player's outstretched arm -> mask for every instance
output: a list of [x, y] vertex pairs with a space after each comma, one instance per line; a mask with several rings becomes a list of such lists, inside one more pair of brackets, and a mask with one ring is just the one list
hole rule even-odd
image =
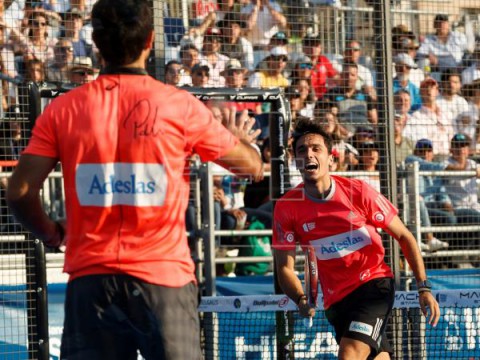
[[17, 220], [23, 224], [28, 229], [39, 239], [43, 241], [47, 246], [56, 247], [60, 245], [62, 240], [61, 231], [56, 223], [48, 217], [43, 208], [39, 195], [41, 189], [44, 181], [57, 163], [57, 159], [46, 157], [30, 155], [26, 154], [21, 156], [16, 168], [8, 182], [6, 199], [8, 204]]
[[276, 249], [274, 254], [277, 274], [279, 283], [285, 294], [291, 299], [297, 303], [301, 317], [315, 317], [315, 308], [311, 306], [308, 302], [303, 289], [301, 281], [295, 273], [294, 269], [295, 259], [295, 250], [280, 250]]
[[[395, 216], [386, 230], [398, 241], [404, 255], [416, 278], [417, 284], [426, 280], [427, 278], [424, 263], [415, 238], [411, 232], [405, 226], [398, 216]], [[429, 324], [436, 326], [438, 322], [440, 314], [439, 306], [436, 300], [428, 289], [419, 293], [419, 301], [422, 312], [427, 318]]]
[[252, 128], [255, 123], [255, 118], [248, 118], [248, 112], [244, 111], [242, 115], [237, 117], [235, 111], [230, 109], [227, 115], [228, 119], [225, 125], [230, 131], [240, 139], [240, 142], [230, 151], [225, 155], [216, 161], [220, 165], [239, 176], [246, 177], [252, 177], [256, 181], [263, 179], [263, 163], [257, 148], [252, 146], [260, 133], [260, 130], [252, 131]]

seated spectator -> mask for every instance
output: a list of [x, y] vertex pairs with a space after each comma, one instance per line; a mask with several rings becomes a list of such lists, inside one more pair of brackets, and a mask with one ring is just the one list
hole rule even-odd
[[[231, 59], [226, 63], [226, 68], [221, 74], [226, 80], [226, 87], [231, 88], [239, 89], [244, 87], [245, 81], [245, 77], [248, 71], [237, 59]], [[236, 111], [249, 110], [253, 111], [254, 114], [261, 114], [262, 112], [261, 103], [253, 102], [230, 102], [225, 105], [235, 107]]]
[[[478, 201], [478, 188], [476, 180], [480, 175], [479, 167], [475, 161], [469, 158], [470, 139], [465, 134], [456, 134], [452, 137], [450, 146], [451, 156], [447, 159], [447, 164], [456, 166], [455, 170], [472, 171], [476, 171], [477, 176], [470, 177], [460, 176], [450, 176], [446, 178], [445, 183], [446, 190], [452, 201], [453, 209], [459, 225], [480, 225], [480, 205]], [[465, 243], [456, 243], [457, 247], [461, 247], [465, 249], [473, 248], [478, 249], [480, 236], [480, 232], [472, 232], [466, 233], [459, 239], [466, 240]]]
[[93, 59], [93, 53], [92, 46], [87, 43], [80, 35], [83, 25], [84, 12], [77, 8], [72, 6], [64, 15], [63, 27], [63, 32], [61, 33], [60, 38], [64, 38], [70, 40], [74, 49], [74, 57], [89, 57]]
[[26, 62], [26, 71], [25, 76], [24, 78], [25, 82], [32, 81], [36, 83], [40, 83], [44, 82], [46, 77], [45, 70], [45, 64], [41, 61], [37, 59], [33, 59]]
[[191, 70], [191, 72], [192, 86], [197, 87], [210, 87], [209, 83], [210, 73], [210, 68], [206, 65], [196, 64]]
[[434, 21], [435, 34], [429, 35], [425, 38], [417, 52], [418, 58], [428, 58], [432, 71], [437, 71], [441, 72], [449, 68], [455, 68], [462, 67], [464, 54], [468, 49], [466, 34], [456, 31], [451, 31], [448, 15], [440, 14], [436, 14]]
[[404, 136], [403, 132], [405, 125], [403, 118], [401, 114], [395, 114], [394, 121], [394, 132], [395, 154], [395, 159], [397, 166], [403, 164], [406, 158], [413, 153], [414, 147], [413, 141], [411, 139]]
[[349, 131], [354, 132], [356, 126], [362, 125], [366, 125], [370, 123], [376, 125], [378, 121], [376, 102], [370, 95], [356, 89], [356, 85], [358, 78], [358, 68], [356, 64], [350, 63], [344, 63], [338, 86], [328, 91], [324, 96], [322, 100], [330, 104], [331, 107], [335, 107], [338, 111], [338, 118], [341, 124], [346, 127]]
[[242, 7], [240, 12], [243, 19], [247, 25], [247, 38], [253, 46], [254, 51], [257, 50], [266, 50], [271, 37], [281, 29], [285, 29], [287, 25], [286, 17], [284, 16], [282, 7], [274, 0], [269, 1], [263, 0], [250, 0], [250, 2]]
[[441, 74], [441, 95], [437, 98], [437, 103], [441, 111], [451, 123], [455, 126], [458, 120], [460, 115], [468, 111], [468, 104], [464, 97], [460, 95], [462, 86], [460, 75], [456, 69], [448, 69]]
[[[401, 24], [392, 29], [392, 47], [394, 59], [398, 54], [404, 53], [408, 54], [414, 62], [417, 57], [417, 52], [420, 46], [420, 45], [414, 33], [408, 29], [405, 25]], [[414, 63], [418, 66], [410, 69], [410, 81], [419, 88], [421, 83], [425, 78], [423, 67], [417, 65], [421, 64]], [[394, 77], [396, 76], [394, 68]]]
[[[269, 65], [267, 61], [269, 53], [272, 49], [277, 47], [283, 49], [288, 53], [289, 52], [288, 43], [288, 38], [287, 34], [283, 31], [279, 31], [270, 38], [269, 43], [263, 50], [255, 50], [255, 71], [260, 71], [268, 69]], [[291, 63], [289, 61], [282, 74], [288, 79], [291, 69], [290, 67]]]
[[313, 66], [311, 75], [312, 79], [312, 85], [318, 100], [320, 100], [327, 91], [329, 87], [334, 87], [334, 80], [338, 75], [337, 71], [326, 56], [322, 55], [322, 46], [320, 36], [311, 36], [307, 35], [302, 40], [302, 48], [303, 54], [311, 60]]
[[314, 94], [310, 82], [310, 77], [306, 78], [298, 78], [294, 81], [293, 81], [291, 86], [299, 92], [299, 99], [300, 105], [299, 103], [300, 108], [298, 112], [299, 115], [313, 119], [314, 116], [315, 100]]
[[472, 64], [468, 67], [463, 70], [461, 74], [462, 81], [461, 81], [464, 86], [469, 84], [478, 79], [480, 79], [480, 38], [477, 38], [475, 42], [475, 46], [474, 50], [472, 54]]
[[[430, 227], [432, 223], [436, 225], [456, 225], [456, 218], [453, 212], [451, 199], [446, 192], [444, 184], [444, 177], [424, 176], [420, 177], [419, 181], [420, 207], [420, 215], [421, 225], [425, 227]], [[425, 139], [420, 139], [415, 146], [414, 154], [406, 157], [405, 163], [409, 164], [414, 162], [418, 162], [420, 171], [435, 171], [452, 170], [456, 168], [449, 166], [443, 162], [434, 162], [433, 147], [432, 141]], [[436, 251], [449, 246], [448, 242], [441, 241], [434, 237], [433, 233], [426, 233], [426, 243], [422, 244], [421, 249], [424, 251]]]
[[395, 116], [400, 117], [404, 130], [409, 121], [410, 117], [411, 117], [410, 113], [411, 103], [410, 93], [405, 90], [401, 89], [394, 93], [394, 104]]
[[294, 125], [298, 116], [300, 116], [299, 112], [302, 108], [300, 98], [300, 91], [294, 87], [292, 86], [288, 86], [290, 87], [285, 88], [285, 96], [288, 101], [289, 101], [290, 105], [291, 118], [292, 120], [291, 128], [294, 128]]
[[462, 88], [462, 92], [468, 101], [468, 111], [460, 115], [454, 125], [455, 132], [467, 135], [471, 140], [471, 146], [470, 150], [472, 154], [480, 154], [480, 131], [478, 126], [480, 119], [480, 78]]
[[208, 66], [210, 68], [209, 85], [211, 87], [225, 87], [225, 78], [219, 74], [225, 70], [225, 66], [229, 58], [226, 56], [221, 54], [222, 36], [220, 29], [216, 28], [210, 28], [204, 35], [202, 51], [200, 58], [200, 64]]
[[434, 142], [434, 153], [436, 160], [445, 160], [449, 153], [449, 140], [453, 135], [453, 125], [441, 111], [437, 103], [437, 99], [439, 92], [439, 87], [437, 82], [432, 78], [428, 78], [422, 82], [420, 89], [420, 93], [422, 100], [422, 107], [413, 113], [410, 119], [407, 123], [404, 130], [404, 136], [411, 138], [415, 142], [421, 139], [432, 139]]
[[74, 57], [74, 52], [72, 44], [70, 40], [66, 39], [62, 39], [57, 42], [54, 48], [55, 60], [49, 64], [48, 64], [46, 72], [46, 80], [50, 82], [61, 83], [65, 83], [69, 82], [69, 75], [68, 73], [69, 67], [73, 61]]
[[368, 141], [370, 142], [362, 142], [357, 149], [359, 154], [358, 163], [356, 166], [352, 167], [352, 170], [357, 171], [371, 172], [372, 174], [355, 175], [355, 178], [363, 180], [379, 192], [380, 192], [380, 175], [378, 171], [379, 149], [377, 143]]
[[254, 71], [254, 58], [252, 45], [246, 38], [242, 36], [242, 29], [244, 29], [246, 25], [238, 13], [227, 13], [222, 21], [218, 22], [217, 25], [222, 31], [223, 36], [222, 53], [228, 57], [239, 60], [242, 64], [242, 66], [250, 71]]
[[181, 63], [176, 60], [171, 60], [166, 64], [165, 69], [165, 83], [171, 85], [180, 87], [185, 85], [190, 86], [192, 85], [190, 76], [185, 74], [185, 71]]
[[87, 57], [78, 57], [74, 59], [69, 70], [69, 79], [72, 84], [81, 85], [88, 83], [94, 80], [98, 76], [99, 70], [93, 67], [91, 58]]
[[288, 52], [282, 47], [275, 47], [270, 51], [270, 55], [265, 59], [268, 65], [267, 69], [258, 71], [254, 73], [249, 77], [248, 84], [249, 87], [264, 88], [272, 88], [279, 87], [284, 88], [288, 86], [288, 79], [282, 74], [287, 64], [288, 58]]
[[[300, 79], [308, 79], [311, 84], [313, 64], [311, 59], [305, 55], [301, 55], [295, 59], [293, 68], [289, 77], [292, 83], [297, 81]], [[315, 96], [314, 90], [312, 86], [313, 95]]]
[[[357, 91], [362, 91], [370, 96], [376, 101], [376, 92], [373, 81], [373, 77], [371, 71], [366, 67], [360, 64], [359, 61], [362, 55], [362, 49], [359, 41], [355, 40], [350, 40], [347, 44], [343, 56], [343, 63], [352, 63], [357, 65], [358, 75], [356, 86]], [[342, 72], [342, 66], [339, 71]]]
[[395, 68], [396, 74], [393, 80], [393, 89], [394, 93], [400, 90], [406, 90], [410, 95], [411, 105], [410, 112], [417, 110], [421, 107], [421, 100], [419, 88], [410, 80], [411, 73], [411, 69], [415, 69], [418, 67], [413, 60], [408, 54], [404, 53], [400, 53], [394, 58], [395, 64]]

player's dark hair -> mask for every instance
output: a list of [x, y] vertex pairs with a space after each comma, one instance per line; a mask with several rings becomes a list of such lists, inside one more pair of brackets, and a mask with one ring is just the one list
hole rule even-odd
[[296, 120], [296, 124], [292, 135], [293, 139], [292, 145], [295, 156], [296, 154], [296, 145], [298, 140], [302, 137], [308, 134], [317, 134], [323, 137], [326, 146], [329, 153], [330, 154], [332, 150], [332, 139], [330, 135], [324, 131], [322, 125], [317, 122], [312, 121], [309, 117], [298, 116]]
[[98, 0], [93, 7], [91, 16], [92, 20], [93, 32], [92, 36], [95, 43], [99, 50], [101, 55], [108, 65], [115, 66], [120, 66], [129, 64], [138, 59], [142, 51], [145, 47], [148, 37], [153, 29], [153, 20], [150, 2], [146, 0]]

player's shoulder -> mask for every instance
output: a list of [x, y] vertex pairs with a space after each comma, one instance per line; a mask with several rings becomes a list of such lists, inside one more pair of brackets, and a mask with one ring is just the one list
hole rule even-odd
[[304, 198], [304, 185], [305, 184], [301, 183], [300, 184], [296, 186], [288, 191], [277, 201], [277, 205], [281, 204], [286, 203], [290, 200], [300, 200]]

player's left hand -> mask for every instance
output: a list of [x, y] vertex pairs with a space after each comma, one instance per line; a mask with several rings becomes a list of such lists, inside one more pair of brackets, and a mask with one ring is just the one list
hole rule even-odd
[[419, 294], [419, 302], [422, 312], [427, 319], [429, 324], [435, 327], [439, 321], [440, 313], [440, 309], [438, 303], [430, 291], [426, 291]]

